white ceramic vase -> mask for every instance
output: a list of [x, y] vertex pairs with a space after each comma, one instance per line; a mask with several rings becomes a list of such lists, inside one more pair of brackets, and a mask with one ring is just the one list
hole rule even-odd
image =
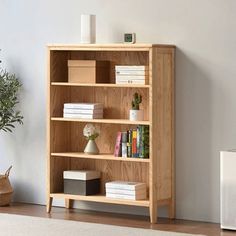
[[144, 114], [143, 110], [130, 110], [130, 120], [135, 121], [142, 121], [144, 118]]
[[91, 154], [98, 154], [99, 152], [99, 150], [96, 144], [95, 140], [89, 140], [84, 150], [84, 153]]
[[96, 41], [96, 16], [94, 15], [87, 15], [83, 14], [85, 15], [81, 15], [81, 43], [89, 44], [91, 43], [95, 43]]

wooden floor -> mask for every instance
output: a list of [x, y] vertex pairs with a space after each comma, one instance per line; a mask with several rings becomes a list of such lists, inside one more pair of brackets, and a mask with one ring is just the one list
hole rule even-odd
[[0, 213], [4, 213], [24, 215], [42, 217], [47, 218], [62, 219], [78, 221], [85, 222], [89, 222], [122, 226], [142, 228], [148, 229], [170, 231], [188, 233], [197, 234], [201, 234], [209, 236], [229, 236], [234, 235], [236, 236], [236, 232], [232, 231], [221, 231], [219, 224], [206, 223], [182, 220], [177, 220], [159, 219], [157, 224], [149, 224], [149, 217], [140, 216], [126, 215], [86, 211], [75, 209], [68, 209], [57, 207], [53, 207], [51, 213], [47, 215], [45, 206], [29, 204], [18, 203], [14, 203], [9, 207], [0, 207]]

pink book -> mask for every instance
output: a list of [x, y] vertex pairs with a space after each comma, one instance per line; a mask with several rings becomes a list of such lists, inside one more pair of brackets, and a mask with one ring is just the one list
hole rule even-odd
[[121, 132], [118, 132], [117, 135], [115, 147], [114, 156], [117, 157], [121, 157], [121, 139], [122, 135]]

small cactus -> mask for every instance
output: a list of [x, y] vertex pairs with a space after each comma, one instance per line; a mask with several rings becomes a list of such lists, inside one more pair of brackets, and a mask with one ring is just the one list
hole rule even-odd
[[133, 96], [132, 105], [132, 109], [135, 110], [139, 110], [139, 105], [142, 101], [142, 96], [137, 93], [136, 92]]

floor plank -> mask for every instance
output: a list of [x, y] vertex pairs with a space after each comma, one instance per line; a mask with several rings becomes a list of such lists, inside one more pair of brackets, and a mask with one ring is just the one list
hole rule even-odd
[[71, 220], [85, 222], [108, 224], [120, 226], [134, 227], [150, 229], [157, 230], [161, 230], [179, 232], [197, 234], [201, 234], [209, 236], [236, 236], [236, 232], [232, 231], [224, 231], [220, 229], [220, 225], [218, 224], [199, 222], [183, 220], [170, 220], [162, 218], [158, 220], [157, 224], [149, 224], [149, 218], [144, 216], [138, 216], [119, 214], [106, 213], [87, 211], [75, 209], [68, 209], [57, 207], [53, 207], [50, 214], [46, 213], [46, 207], [44, 206], [31, 204], [19, 203], [14, 203], [10, 206], [6, 207], [0, 207], [0, 213], [16, 214], [23, 215], [42, 217], [46, 218], [61, 219]]

